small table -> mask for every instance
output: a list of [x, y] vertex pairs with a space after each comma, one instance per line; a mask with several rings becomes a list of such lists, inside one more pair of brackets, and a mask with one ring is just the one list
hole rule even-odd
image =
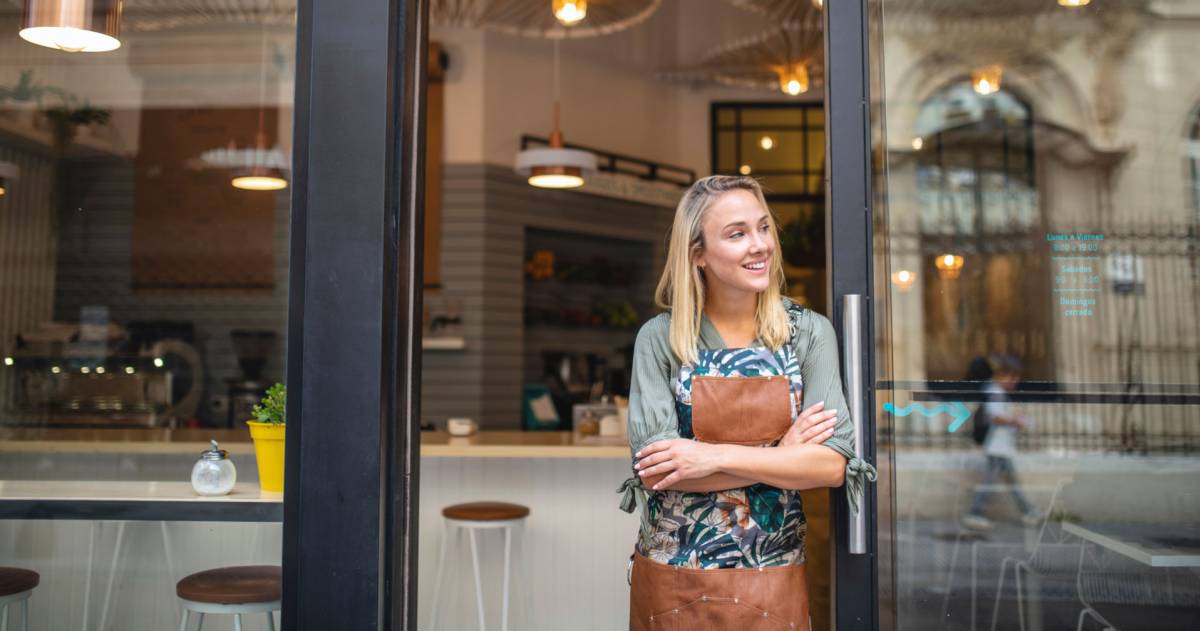
[[1063, 521], [1062, 530], [1151, 567], [1200, 567], [1200, 537], [1182, 526], [1172, 528], [1155, 525], [1127, 524], [1081, 524]]

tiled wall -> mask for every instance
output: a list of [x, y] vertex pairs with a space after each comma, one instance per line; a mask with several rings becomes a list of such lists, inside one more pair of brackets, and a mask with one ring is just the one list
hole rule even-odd
[[[523, 325], [525, 229], [531, 227], [644, 242], [654, 247], [654, 265], [634, 289], [647, 302], [664, 255], [662, 247], [674, 210], [578, 193], [534, 189], [507, 168], [489, 165], [448, 165], [445, 171], [442, 248], [444, 297], [462, 300], [466, 350], [424, 353], [422, 393], [422, 419], [439, 423], [449, 416], [470, 416], [490, 429], [515, 428], [520, 424], [521, 395], [526, 359], [524, 355], [526, 332]], [[575, 341], [564, 339], [565, 350], [572, 350]]]

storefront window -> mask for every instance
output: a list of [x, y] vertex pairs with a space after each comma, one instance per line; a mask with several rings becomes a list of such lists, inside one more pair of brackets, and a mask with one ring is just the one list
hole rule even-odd
[[[33, 571], [41, 576], [29, 599], [29, 628], [171, 628], [179, 626], [185, 592], [176, 593], [176, 582], [194, 573], [226, 566], [280, 565], [281, 495], [260, 471], [246, 423], [270, 385], [283, 381], [287, 315], [295, 5], [286, 1], [222, 7], [180, 2], [78, 4], [27, 0], [22, 9], [0, 11], [0, 371], [0, 565]], [[226, 496], [191, 475], [211, 443], [211, 462], [232, 463], [237, 482]], [[266, 628], [266, 606], [246, 616], [247, 628]]]
[[[880, 550], [881, 610], [899, 629], [1050, 628], [1176, 629], [1197, 626], [1200, 597], [1194, 525], [1200, 517], [1200, 503], [1192, 489], [1200, 469], [1200, 356], [1195, 265], [1196, 80], [1184, 61], [1200, 53], [1194, 6], [1094, 2], [922, 3], [886, 0], [871, 14], [873, 125], [876, 139], [875, 278], [877, 293], [877, 442], [882, 466]], [[1188, 169], [1179, 168], [1180, 130], [1185, 130]]]

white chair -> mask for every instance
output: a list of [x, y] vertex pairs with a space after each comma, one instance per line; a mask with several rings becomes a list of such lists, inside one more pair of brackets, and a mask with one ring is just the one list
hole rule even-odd
[[447, 549], [451, 535], [466, 532], [470, 541], [480, 631], [486, 630], [479, 548], [477, 533], [482, 530], [501, 530], [504, 540], [504, 547], [501, 630], [508, 631], [511, 564], [513, 531], [523, 527], [530, 510], [522, 505], [500, 502], [474, 502], [448, 506], [443, 509], [444, 524], [429, 625], [429, 631], [435, 631], [438, 615], [438, 603], [445, 573]]

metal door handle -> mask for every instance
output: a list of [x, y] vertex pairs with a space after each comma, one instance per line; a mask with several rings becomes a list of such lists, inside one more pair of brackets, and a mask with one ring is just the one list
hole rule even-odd
[[[854, 453], [857, 458], [863, 459], [863, 412], [862, 408], [863, 388], [862, 361], [862, 322], [861, 318], [862, 294], [845, 294], [843, 298], [843, 330], [844, 334], [843, 369], [847, 383], [848, 408], [854, 429]], [[866, 532], [865, 515], [862, 510], [862, 497], [858, 503], [848, 503], [848, 540], [850, 553], [860, 555], [866, 553]]]

